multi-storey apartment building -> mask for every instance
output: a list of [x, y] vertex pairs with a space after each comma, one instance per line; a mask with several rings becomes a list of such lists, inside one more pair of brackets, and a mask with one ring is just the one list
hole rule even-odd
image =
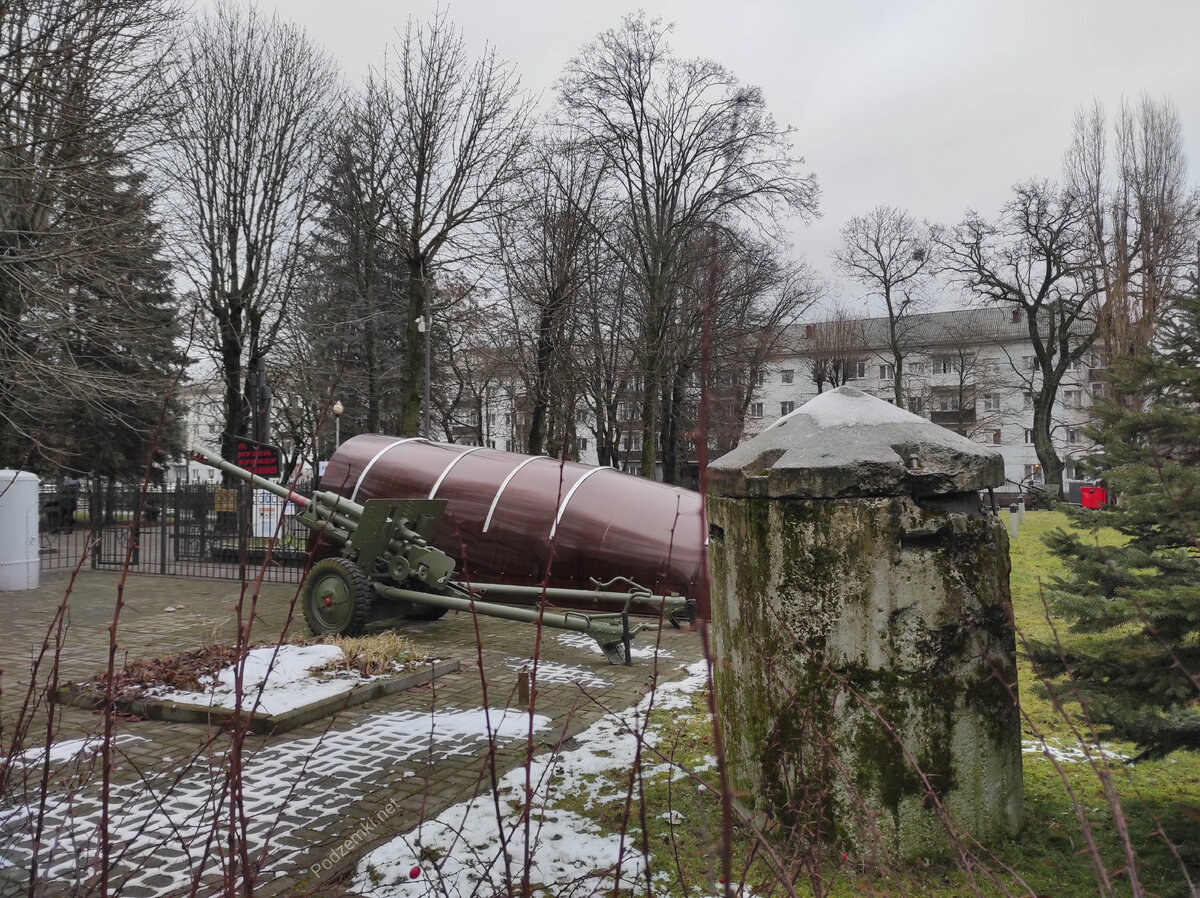
[[[1033, 399], [1040, 377], [1025, 315], [998, 307], [917, 314], [900, 323], [894, 340], [886, 318], [808, 322], [788, 329], [772, 361], [756, 373], [744, 423], [744, 436], [750, 437], [821, 392], [845, 383], [894, 403], [897, 384], [894, 344], [901, 353], [899, 387], [905, 408], [995, 449], [1004, 457], [1008, 492], [1015, 493], [1043, 480], [1033, 441]], [[1066, 464], [1065, 480], [1076, 479], [1076, 460], [1093, 450], [1084, 432], [1093, 402], [1108, 388], [1096, 356], [1086, 355], [1072, 365], [1062, 382], [1052, 416], [1052, 440]], [[454, 413], [456, 440], [520, 452], [524, 450], [520, 391], [514, 381], [497, 382]], [[636, 473], [641, 461], [640, 391], [632, 391], [615, 405], [619, 431], [617, 465]], [[583, 463], [597, 464], [592, 415], [582, 407], [577, 410], [571, 452]]]
[[[775, 360], [758, 375], [759, 385], [745, 424], [750, 436], [826, 389], [845, 382], [889, 402], [895, 402], [896, 364], [892, 343], [901, 349], [900, 392], [907, 409], [996, 449], [1004, 457], [1006, 477], [1012, 490], [1042, 481], [1041, 471], [1033, 444], [1033, 395], [1040, 381], [1025, 315], [998, 308], [927, 312], [902, 321], [896, 339], [891, 341], [887, 318], [817, 322], [797, 326], [787, 335]], [[1108, 388], [1096, 357], [1085, 355], [1066, 372], [1052, 415], [1052, 440], [1066, 464], [1065, 480], [1076, 478], [1075, 462], [1093, 448], [1083, 431], [1090, 418], [1090, 406]]]

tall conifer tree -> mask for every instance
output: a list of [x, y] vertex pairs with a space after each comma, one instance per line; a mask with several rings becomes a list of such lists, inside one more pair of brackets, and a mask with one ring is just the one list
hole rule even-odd
[[1104, 546], [1059, 532], [1047, 540], [1066, 563], [1070, 574], [1053, 585], [1052, 608], [1066, 617], [1079, 637], [1069, 639], [1064, 652], [1052, 646], [1037, 646], [1034, 663], [1043, 675], [1065, 675], [1104, 735], [1137, 743], [1141, 758], [1160, 757], [1180, 748], [1200, 752], [1200, 294], [1193, 292], [1162, 318], [1155, 345], [1149, 353], [1119, 360], [1112, 367], [1113, 398], [1098, 410], [1094, 436], [1104, 445], [1100, 466], [1108, 487], [1118, 497], [1116, 506], [1094, 523], [1112, 525], [1128, 539], [1122, 546]]

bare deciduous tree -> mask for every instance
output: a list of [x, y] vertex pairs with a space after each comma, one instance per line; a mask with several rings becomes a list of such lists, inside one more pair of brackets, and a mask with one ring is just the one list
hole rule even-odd
[[299, 269], [297, 260], [315, 209], [315, 186], [323, 141], [318, 139], [329, 120], [338, 75], [330, 59], [294, 24], [228, 3], [221, 3], [194, 24], [176, 70], [179, 114], [172, 122], [173, 151], [166, 164], [175, 186], [176, 220], [184, 270], [192, 278], [212, 326], [208, 348], [223, 378], [226, 419], [223, 452], [231, 456], [233, 440], [250, 432], [252, 379], [271, 351], [286, 317]]
[[1073, 140], [1065, 161], [1068, 184], [1082, 207], [1091, 261], [1088, 274], [1100, 299], [1099, 318], [1100, 341], [1107, 360], [1148, 352], [1159, 316], [1181, 291], [1192, 262], [1200, 220], [1200, 195], [1186, 184], [1187, 166], [1179, 117], [1171, 103], [1142, 98], [1134, 105], [1121, 105], [1114, 123], [1110, 158], [1105, 112], [1098, 103], [1076, 115]]
[[599, 187], [599, 167], [595, 159], [571, 144], [546, 143], [507, 201], [508, 213], [496, 219], [497, 244], [514, 324], [515, 345], [528, 399], [528, 424], [525, 450], [531, 454], [559, 454], [550, 434], [562, 434], [574, 417], [574, 410], [554, 388], [572, 382], [569, 350], [588, 282], [595, 276], [599, 250], [592, 207]]
[[1034, 354], [1027, 365], [1016, 365], [1033, 403], [1033, 444], [1044, 473], [1046, 488], [1060, 496], [1064, 464], [1051, 440], [1052, 414], [1060, 385], [1072, 363], [1087, 354], [1095, 339], [1094, 297], [1084, 277], [1088, 249], [1081, 228], [1084, 212], [1071, 194], [1043, 181], [1019, 185], [994, 225], [973, 214], [943, 237], [940, 246], [945, 255], [945, 269], [965, 286], [989, 302], [1011, 308], [1025, 323]]
[[642, 451], [641, 474], [654, 477], [658, 402], [667, 375], [670, 334], [678, 310], [680, 275], [687, 251], [709, 227], [732, 223], [741, 215], [770, 230], [783, 210], [804, 216], [815, 213], [817, 196], [816, 180], [800, 172], [802, 161], [792, 153], [790, 130], [776, 126], [759, 89], [741, 84], [729, 71], [712, 61], [677, 59], [667, 44], [668, 27], [639, 13], [626, 18], [620, 27], [603, 33], [570, 62], [558, 87], [560, 108], [574, 139], [599, 156], [607, 172], [605, 199], [620, 213], [604, 236], [633, 279], [644, 305], [641, 313]]
[[849, 381], [853, 365], [862, 354], [864, 348], [862, 340], [863, 330], [861, 323], [848, 312], [844, 306], [836, 306], [828, 318], [818, 323], [805, 326], [802, 354], [807, 360], [811, 379], [820, 394], [827, 385], [832, 389], [845, 385]]
[[586, 351], [577, 370], [581, 388], [593, 417], [598, 464], [608, 466], [618, 466], [620, 442], [625, 430], [627, 416], [622, 414], [622, 400], [634, 391], [636, 364], [635, 355], [636, 337], [631, 328], [632, 289], [621, 266], [596, 267], [586, 284], [580, 329]]
[[670, 334], [659, 437], [664, 481], [679, 483], [689, 452], [696, 453], [699, 401], [705, 401], [708, 448], [719, 455], [732, 449], [741, 437], [755, 379], [789, 326], [808, 309], [818, 294], [815, 278], [805, 264], [784, 261], [778, 245], [732, 229], [712, 229], [695, 249], [698, 259], [682, 267], [678, 310]]
[[933, 235], [930, 226], [914, 221], [905, 211], [880, 205], [867, 214], [851, 218], [841, 230], [842, 246], [835, 254], [836, 265], [845, 275], [869, 288], [872, 294], [882, 299], [888, 324], [887, 343], [892, 366], [894, 403], [899, 407], [904, 408], [904, 362], [909, 350], [909, 323], [911, 314], [919, 310], [924, 298], [921, 291], [933, 269]]
[[477, 60], [469, 61], [461, 32], [439, 12], [428, 25], [418, 26], [411, 21], [398, 47], [394, 48], [385, 71], [395, 102], [390, 109], [400, 169], [391, 205], [392, 238], [408, 267], [409, 288], [403, 371], [402, 433], [416, 433], [419, 425], [424, 347], [417, 327], [424, 315], [434, 269], [451, 267], [458, 257], [474, 249], [470, 241], [495, 213], [494, 203], [503, 187], [518, 174], [518, 162], [529, 140], [530, 104], [511, 68], [500, 61], [490, 47]]

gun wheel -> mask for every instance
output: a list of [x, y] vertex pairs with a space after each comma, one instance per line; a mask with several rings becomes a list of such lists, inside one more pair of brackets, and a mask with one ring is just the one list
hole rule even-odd
[[309, 629], [315, 635], [332, 634], [354, 636], [362, 632], [370, 616], [373, 592], [369, 579], [358, 565], [344, 558], [325, 558], [313, 565], [304, 581], [302, 610]]

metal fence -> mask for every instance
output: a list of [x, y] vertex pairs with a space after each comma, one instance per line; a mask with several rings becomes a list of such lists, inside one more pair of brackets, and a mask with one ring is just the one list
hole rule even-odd
[[[266, 560], [264, 579], [275, 582], [299, 582], [305, 566], [307, 530], [295, 522], [295, 507], [263, 491], [243, 486], [227, 488], [212, 484], [153, 485], [144, 490], [140, 486], [101, 479], [83, 481], [43, 482], [39, 497], [40, 566], [42, 570], [70, 569], [82, 564], [93, 569], [120, 568], [128, 560], [132, 570], [149, 573], [234, 579], [255, 578]], [[266, 552], [273, 539], [269, 560]]]

